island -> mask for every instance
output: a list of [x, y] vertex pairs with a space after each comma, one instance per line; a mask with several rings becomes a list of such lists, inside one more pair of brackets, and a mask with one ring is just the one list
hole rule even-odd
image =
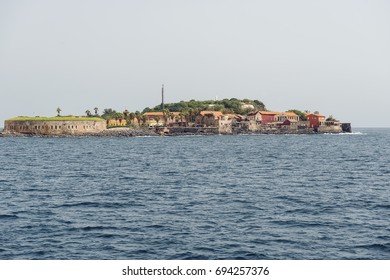
[[265, 106], [261, 101], [255, 100], [230, 98], [232, 99], [198, 101], [194, 100], [166, 104], [162, 103], [152, 108], [147, 107], [143, 111], [130, 112], [126, 110], [122, 112], [118, 112], [110, 108], [104, 110], [102, 115], [98, 114], [98, 108], [94, 108], [94, 115], [90, 110], [86, 110], [86, 116], [60, 116], [61, 109], [57, 108], [58, 116], [50, 117], [31, 117], [21, 116], [5, 120], [4, 129], [0, 136], [134, 136], [157, 135], [204, 135], [223, 134], [227, 135], [244, 134], [302, 134], [335, 133], [352, 132], [351, 123], [343, 123], [331, 116], [327, 117], [317, 111], [311, 112], [307, 110], [303, 111], [297, 109], [293, 109], [283, 112], [267, 110]]

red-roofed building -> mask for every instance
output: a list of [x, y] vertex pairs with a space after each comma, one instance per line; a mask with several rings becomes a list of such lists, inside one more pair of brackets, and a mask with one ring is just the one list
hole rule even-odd
[[310, 128], [318, 128], [321, 122], [325, 121], [325, 116], [319, 114], [315, 114], [311, 113], [309, 114], [307, 114], [307, 120], [309, 123]]
[[294, 130], [298, 129], [297, 122], [298, 124], [298, 121], [294, 119], [287, 119], [282, 123], [281, 124], [281, 128], [286, 129]]
[[261, 124], [263, 125], [277, 121], [276, 120], [276, 116], [280, 113], [278, 112], [272, 112], [264, 111], [260, 111], [261, 117]]
[[253, 120], [259, 123], [262, 121], [262, 116], [260, 112], [258, 111], [254, 112], [248, 113], [247, 118], [249, 120]]

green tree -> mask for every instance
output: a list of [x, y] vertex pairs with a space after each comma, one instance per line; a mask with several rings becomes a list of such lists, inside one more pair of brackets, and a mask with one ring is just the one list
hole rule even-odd
[[232, 109], [223, 109], [222, 112], [224, 114], [229, 114], [234, 113]]
[[61, 108], [58, 107], [56, 111], [57, 111], [57, 116], [60, 116], [60, 112], [62, 111]]
[[104, 108], [103, 114], [104, 114], [108, 115], [116, 112], [116, 111], [110, 108], [106, 108], [105, 110]]
[[266, 110], [264, 103], [258, 100], [254, 100], [253, 102], [254, 104], [256, 109], [262, 111]]
[[114, 118], [116, 116], [114, 116], [117, 112], [114, 110], [110, 108], [107, 108], [103, 110], [103, 113], [101, 117], [107, 120], [110, 119]]
[[221, 110], [225, 109], [223, 105], [221, 104], [213, 104], [210, 108], [214, 111], [223, 111]]
[[327, 121], [338, 121], [332, 116], [334, 115], [330, 115], [326, 120]]
[[94, 108], [95, 116], [99, 116], [98, 113], [98, 108], [96, 107]]
[[87, 116], [87, 117], [91, 117], [92, 115], [90, 110], [86, 110], [85, 112]]
[[142, 112], [143, 114], [147, 112], [151, 112], [154, 111], [154, 110], [148, 107], [146, 107]]
[[124, 119], [124, 115], [122, 113], [116, 112], [113, 116], [113, 118], [117, 119], [115, 120]]

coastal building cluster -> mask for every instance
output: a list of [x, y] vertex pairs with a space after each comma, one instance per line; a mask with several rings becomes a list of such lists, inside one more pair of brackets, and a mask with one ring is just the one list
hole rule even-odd
[[5, 120], [4, 133], [12, 133], [52, 135], [96, 133], [112, 128], [123, 127], [132, 127], [155, 131], [161, 134], [175, 135], [187, 133], [198, 134], [206, 133], [211, 134], [268, 133], [291, 133], [298, 134], [321, 133], [332, 133], [351, 132], [351, 127], [349, 123], [342, 123], [332, 118], [328, 118], [318, 113], [305, 112], [303, 116], [297, 114], [293, 111], [282, 112], [268, 111], [251, 111], [245, 115], [209, 110], [200, 110], [195, 113], [190, 115], [182, 112], [171, 112], [166, 110], [147, 112], [131, 117], [129, 112], [125, 112], [109, 119], [105, 119], [94, 117], [79, 117], [65, 118], [61, 117], [43, 118], [37, 118], [21, 117]]
[[300, 116], [293, 112], [281, 112], [257, 111], [249, 113], [245, 116], [231, 113], [225, 114], [219, 111], [200, 111], [196, 116], [194, 122], [190, 122], [179, 112], [170, 112], [168, 116], [165, 112], [149, 112], [144, 114], [147, 116], [145, 123], [148, 127], [163, 127], [169, 133], [170, 130], [179, 131], [174, 128], [187, 127], [192, 127], [214, 129], [216, 133], [223, 134], [246, 133], [244, 132], [257, 133], [270, 133], [275, 132], [298, 133], [335, 133], [346, 132], [350, 130], [350, 124], [343, 124], [336, 120], [326, 120], [325, 116], [318, 113], [306, 112], [306, 120], [302, 120]]

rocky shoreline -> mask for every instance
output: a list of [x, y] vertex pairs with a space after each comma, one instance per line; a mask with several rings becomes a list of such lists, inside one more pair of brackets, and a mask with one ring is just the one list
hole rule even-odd
[[[112, 128], [114, 129], [109, 129], [99, 132], [92, 133], [70, 134], [53, 135], [51, 134], [33, 134], [9, 132], [0, 132], [0, 137], [27, 137], [50, 138], [86, 138], [90, 137], [103, 138], [109, 138], [116, 137], [120, 138], [135, 137], [178, 136], [199, 136], [218, 135], [220, 134], [209, 130], [204, 130], [200, 129], [195, 132], [191, 130], [178, 132], [157, 131], [153, 129], [141, 128]], [[254, 132], [248, 131], [236, 131], [231, 134], [223, 134], [226, 135], [300, 135], [319, 134], [313, 131], [309, 131], [273, 130], [262, 130]]]

